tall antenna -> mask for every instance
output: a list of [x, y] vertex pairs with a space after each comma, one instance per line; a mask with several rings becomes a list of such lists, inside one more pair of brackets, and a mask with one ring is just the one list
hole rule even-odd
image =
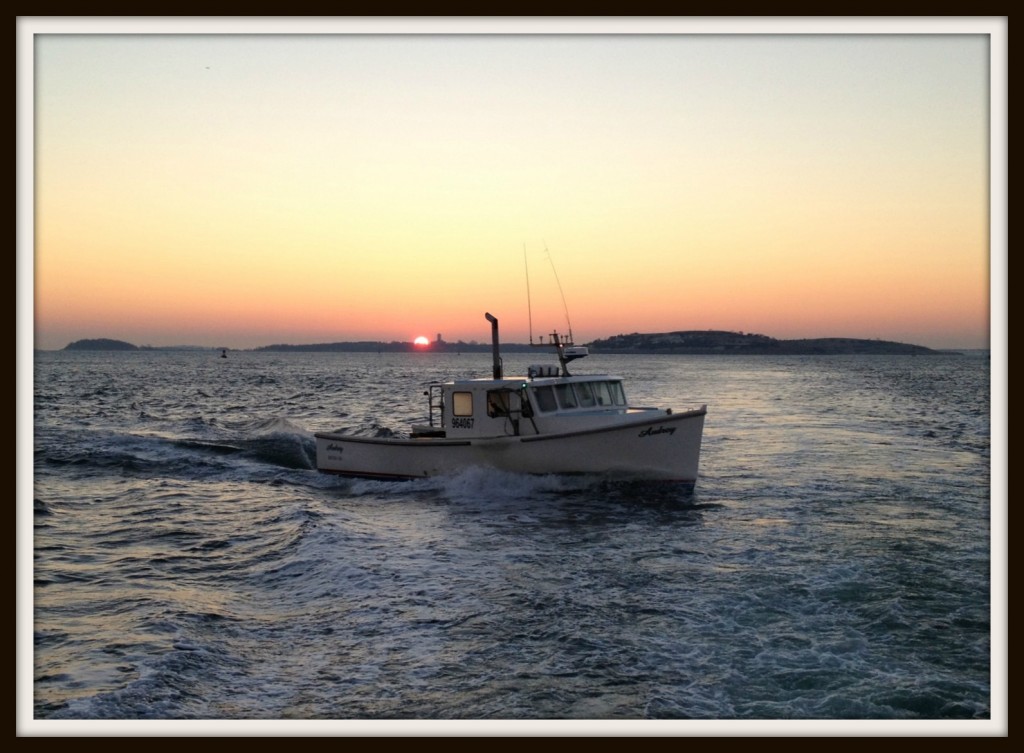
[[551, 256], [546, 244], [545, 242], [545, 251], [552, 268], [554, 275], [562, 300], [568, 328], [569, 330], [569, 342], [572, 343], [574, 342], [567, 304], [561, 284]]
[[526, 245], [524, 242], [524, 265], [526, 278], [526, 282], [528, 301], [528, 310], [529, 330], [530, 344], [533, 345], [532, 330], [532, 308], [530, 292], [528, 266], [526, 249]]

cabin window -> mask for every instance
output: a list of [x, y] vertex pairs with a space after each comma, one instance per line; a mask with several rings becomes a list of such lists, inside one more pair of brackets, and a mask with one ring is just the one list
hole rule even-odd
[[607, 383], [613, 400], [616, 405], [625, 406], [627, 403], [622, 386], [621, 382], [616, 381]]
[[609, 390], [609, 382], [596, 382], [593, 384], [598, 407], [599, 406], [611, 406], [614, 402]]
[[555, 386], [559, 406], [563, 409], [577, 408], [577, 402], [571, 384], [560, 384]]
[[507, 390], [493, 390], [487, 392], [487, 413], [490, 418], [508, 416], [510, 413], [510, 402], [509, 398], [510, 394]]
[[555, 411], [557, 407], [553, 388], [549, 386], [533, 387], [533, 394], [536, 399], [540, 411], [545, 412]]
[[473, 394], [470, 392], [452, 392], [452, 407], [454, 416], [473, 416]]
[[584, 382], [576, 384], [576, 391], [579, 401], [579, 405], [582, 407], [591, 407], [595, 405], [595, 398], [591, 383]]

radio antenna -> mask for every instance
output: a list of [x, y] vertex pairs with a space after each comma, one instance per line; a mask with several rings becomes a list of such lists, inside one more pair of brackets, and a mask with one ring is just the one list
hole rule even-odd
[[528, 302], [528, 310], [529, 332], [530, 344], [533, 345], [532, 330], [532, 308], [530, 291], [528, 265], [526, 249], [526, 245], [524, 242], [524, 266], [526, 279], [526, 283]]
[[552, 268], [553, 273], [560, 293], [566, 318], [567, 324], [569, 331], [569, 342], [570, 344], [574, 342], [567, 304], [561, 284], [551, 256], [546, 244], [545, 242], [545, 251]]

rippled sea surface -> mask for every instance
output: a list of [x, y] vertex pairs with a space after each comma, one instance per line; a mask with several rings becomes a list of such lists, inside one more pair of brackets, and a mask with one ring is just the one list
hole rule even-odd
[[[411, 720], [723, 722], [808, 721], [920, 721], [923, 735], [946, 721], [985, 723], [993, 714], [992, 577], [990, 379], [989, 354], [889, 357], [590, 356], [575, 371], [623, 375], [632, 403], [678, 408], [708, 404], [700, 476], [695, 489], [594, 478], [533, 477], [471, 469], [450, 477], [410, 482], [351, 481], [316, 472], [313, 432], [401, 433], [426, 416], [425, 384], [438, 379], [490, 375], [490, 354], [366, 354], [144, 351], [124, 353], [37, 352], [34, 369], [34, 454], [32, 564], [32, 721], [377, 721], [395, 724]], [[505, 373], [524, 373], [528, 361], [509, 353]]]

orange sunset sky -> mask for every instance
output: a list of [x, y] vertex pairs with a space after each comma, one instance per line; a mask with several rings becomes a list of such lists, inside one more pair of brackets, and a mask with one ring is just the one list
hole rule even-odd
[[489, 339], [485, 310], [499, 316], [504, 341], [527, 341], [531, 312], [534, 336], [567, 329], [561, 286], [577, 343], [622, 333], [694, 329], [736, 330], [786, 338], [839, 336], [893, 340], [943, 348], [986, 348], [990, 346], [991, 262], [1005, 239], [990, 233], [992, 164], [1006, 155], [992, 153], [993, 68], [991, 30], [980, 24], [816, 28], [701, 26], [679, 22], [634, 26], [543, 26], [455, 26], [232, 24], [65, 24], [39, 19], [25, 69], [19, 62], [20, 152], [28, 151], [31, 231], [19, 227], [19, 265], [30, 263], [34, 348], [59, 349], [80, 338], [112, 337], [141, 345], [201, 345], [237, 348], [350, 340]]

